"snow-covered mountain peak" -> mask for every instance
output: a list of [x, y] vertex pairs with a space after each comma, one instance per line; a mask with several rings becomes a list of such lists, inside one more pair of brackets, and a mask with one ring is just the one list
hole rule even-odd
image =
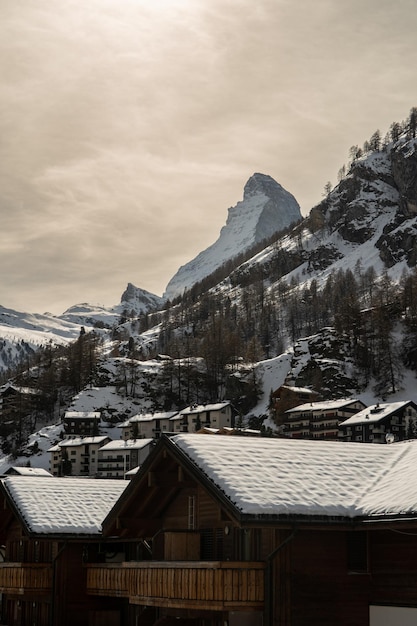
[[117, 324], [124, 315], [136, 316], [147, 313], [159, 307], [162, 302], [162, 298], [147, 291], [139, 288], [129, 282], [126, 289], [122, 294], [120, 303], [111, 307], [107, 307], [85, 303], [75, 305], [66, 310], [60, 318], [78, 324], [83, 325], [100, 326], [109, 328], [115, 324]]
[[254, 173], [247, 182], [244, 187], [244, 200], [248, 200], [251, 196], [259, 194], [264, 194], [268, 197], [273, 198], [280, 191], [287, 193], [282, 186], [271, 177], [271, 176], [260, 173]]
[[301, 218], [300, 208], [295, 198], [271, 177], [260, 173], [255, 173], [248, 181], [245, 186], [243, 200], [239, 202], [233, 207], [229, 208], [227, 220], [221, 231], [218, 240], [188, 263], [181, 267], [168, 284], [164, 295], [165, 299], [171, 299], [182, 293], [211, 274], [225, 263], [263, 240], [284, 229]]
[[133, 310], [138, 314], [142, 314], [158, 307], [162, 302], [162, 298], [143, 289], [137, 287], [129, 282], [126, 289], [121, 297], [121, 302], [120, 306], [126, 306]]

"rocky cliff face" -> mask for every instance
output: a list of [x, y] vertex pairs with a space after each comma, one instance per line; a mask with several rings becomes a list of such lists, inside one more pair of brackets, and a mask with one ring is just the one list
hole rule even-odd
[[229, 209], [226, 224], [221, 230], [218, 240], [194, 259], [180, 268], [168, 284], [164, 295], [164, 299], [171, 299], [211, 274], [224, 263], [250, 248], [257, 243], [284, 229], [301, 218], [300, 208], [295, 198], [270, 176], [256, 173], [248, 181], [245, 186], [243, 200], [233, 207]]
[[158, 308], [162, 302], [162, 298], [147, 291], [136, 287], [132, 283], [128, 283], [126, 290], [122, 294], [120, 304], [111, 307], [107, 307], [85, 303], [74, 305], [64, 312], [60, 319], [70, 321], [76, 324], [87, 326], [93, 326], [105, 328], [110, 328], [114, 325], [120, 322], [120, 319], [126, 316], [136, 316], [147, 313]]
[[389, 146], [386, 150], [374, 153], [353, 163], [348, 174], [330, 194], [327, 198], [311, 211], [309, 220], [314, 230], [325, 226], [329, 232], [336, 233], [345, 241], [355, 244], [362, 244], [373, 239], [380, 258], [386, 267], [391, 267], [401, 261], [405, 261], [409, 267], [415, 267], [417, 260], [417, 140], [402, 140]]
[[128, 283], [127, 287], [121, 297], [121, 303], [117, 308], [127, 309], [130, 313], [132, 311], [137, 315], [146, 313], [156, 309], [162, 304], [162, 298], [143, 289], [136, 287], [132, 283]]

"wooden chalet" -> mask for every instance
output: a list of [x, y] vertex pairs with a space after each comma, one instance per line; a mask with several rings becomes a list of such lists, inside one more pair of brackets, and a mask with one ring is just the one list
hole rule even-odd
[[313, 402], [317, 401], [319, 397], [319, 393], [313, 389], [302, 387], [284, 384], [271, 393], [271, 411], [273, 419], [278, 426], [282, 425], [285, 421], [286, 417], [286, 411], [299, 405], [309, 402]]
[[98, 411], [66, 411], [63, 418], [64, 431], [66, 436], [71, 436], [75, 435], [80, 436], [95, 436], [99, 434], [99, 427], [101, 420], [101, 413]]
[[36, 389], [14, 385], [10, 383], [7, 383], [0, 387], [0, 436], [5, 437], [16, 430], [16, 425], [21, 422], [23, 416], [32, 416], [32, 422], [36, 424], [36, 415], [40, 405], [41, 397], [41, 393]]
[[[103, 522], [103, 536], [119, 541], [120, 562], [87, 564], [87, 593], [103, 601], [118, 600], [125, 625], [266, 626], [391, 626], [396, 623], [405, 626], [417, 623], [417, 484], [413, 477], [417, 463], [417, 441], [395, 443], [389, 446], [351, 443], [262, 438], [210, 437], [188, 434], [162, 438]], [[125, 558], [128, 545], [131, 560]]]
[[388, 403], [379, 403], [367, 407], [341, 423], [339, 427], [339, 435], [343, 440], [348, 441], [380, 443], [385, 443], [388, 441], [400, 441], [409, 438], [414, 438], [417, 434], [417, 405], [412, 401], [399, 401]]
[[1, 623], [10, 626], [76, 626], [120, 625], [120, 607], [115, 607], [113, 598], [99, 598], [86, 594], [86, 564], [87, 560], [102, 561], [108, 549], [101, 535], [101, 522], [125, 488], [125, 483], [119, 481], [93, 480], [69, 478], [10, 476], [0, 482], [0, 533], [3, 560], [0, 564]]

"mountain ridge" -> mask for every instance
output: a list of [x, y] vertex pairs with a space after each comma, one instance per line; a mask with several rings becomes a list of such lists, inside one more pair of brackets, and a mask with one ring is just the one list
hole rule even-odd
[[302, 217], [299, 205], [295, 198], [270, 176], [258, 173], [254, 173], [244, 186], [243, 200], [238, 202], [234, 207], [229, 208], [226, 223], [221, 229], [218, 239], [211, 245], [186, 264], [180, 267], [168, 283], [163, 295], [163, 299], [172, 299], [180, 295], [185, 291], [211, 274], [223, 264], [274, 233], [283, 230]]

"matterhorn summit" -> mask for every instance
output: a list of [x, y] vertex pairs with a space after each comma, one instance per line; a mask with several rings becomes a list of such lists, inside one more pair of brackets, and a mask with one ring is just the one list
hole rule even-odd
[[302, 218], [299, 205], [295, 198], [270, 176], [256, 173], [245, 184], [243, 200], [229, 209], [226, 223], [221, 230], [220, 235], [216, 242], [178, 270], [168, 284], [163, 297], [167, 299], [171, 299], [182, 294], [184, 290], [188, 289], [211, 274], [223, 264], [265, 239], [287, 227]]

